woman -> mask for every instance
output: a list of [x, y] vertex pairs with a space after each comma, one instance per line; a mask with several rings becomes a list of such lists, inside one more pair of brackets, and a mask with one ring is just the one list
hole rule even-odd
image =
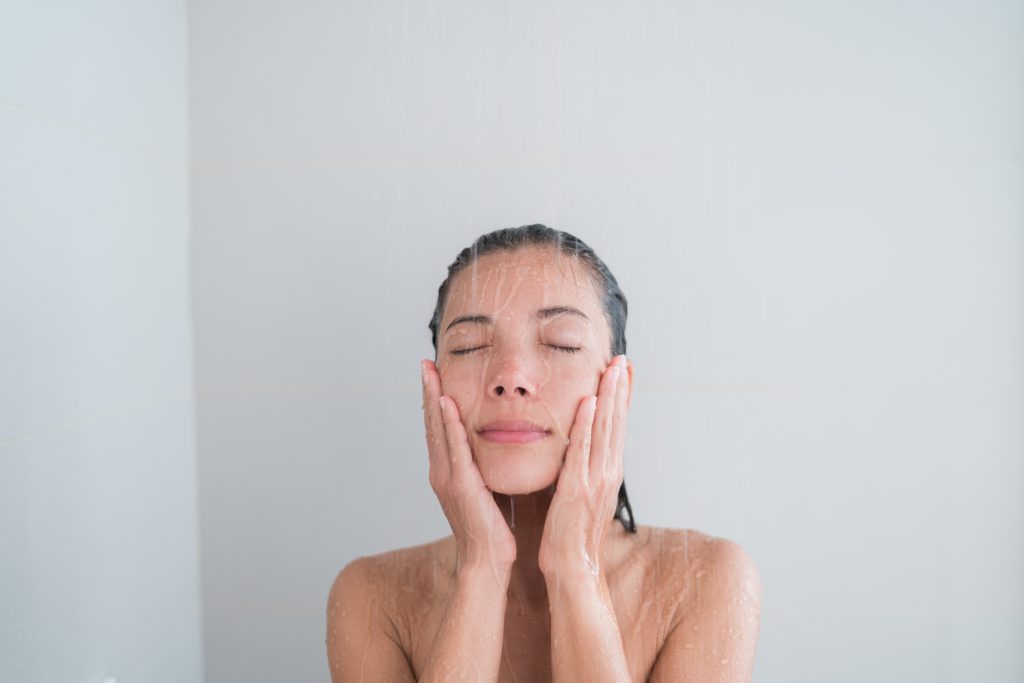
[[454, 534], [425, 545], [357, 559], [340, 571], [330, 592], [327, 619], [327, 645], [332, 681], [430, 681], [439, 680], [524, 681], [750, 681], [758, 630], [761, 589], [756, 569], [738, 544], [694, 531], [635, 526], [623, 482], [623, 443], [635, 369], [625, 356], [626, 301], [611, 273], [587, 245], [567, 233], [536, 224], [483, 235], [450, 266], [430, 325], [437, 361], [422, 361], [423, 404], [431, 483]]

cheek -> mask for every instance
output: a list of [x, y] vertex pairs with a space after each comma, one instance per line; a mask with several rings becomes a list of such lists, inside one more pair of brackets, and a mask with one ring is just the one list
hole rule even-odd
[[568, 436], [576, 419], [579, 407], [584, 398], [597, 393], [597, 379], [575, 375], [550, 383], [543, 393], [543, 402], [547, 411], [564, 436]]
[[561, 402], [571, 402], [574, 406], [586, 396], [597, 394], [601, 376], [601, 370], [592, 368], [581, 368], [571, 372], [557, 373], [553, 374], [547, 386], [548, 392], [552, 397], [558, 397]]
[[464, 421], [473, 415], [481, 401], [484, 390], [481, 373], [468, 371], [463, 368], [454, 368], [440, 372], [442, 393], [454, 400]]

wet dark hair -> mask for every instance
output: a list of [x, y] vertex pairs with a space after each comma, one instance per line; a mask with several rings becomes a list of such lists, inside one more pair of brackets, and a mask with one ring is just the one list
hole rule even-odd
[[[447, 299], [447, 293], [453, 277], [482, 256], [495, 252], [510, 251], [532, 246], [551, 246], [563, 253], [579, 258], [588, 265], [592, 279], [599, 292], [605, 314], [611, 330], [611, 353], [612, 357], [626, 353], [625, 327], [627, 315], [627, 301], [616, 280], [605, 264], [588, 245], [573, 235], [538, 223], [512, 228], [500, 229], [478, 237], [471, 246], [462, 250], [454, 261], [448, 267], [448, 275], [439, 287], [436, 306], [429, 324], [436, 356], [438, 345], [438, 333]], [[636, 528], [624, 481], [620, 486], [614, 519], [618, 519], [629, 532], [636, 533]]]

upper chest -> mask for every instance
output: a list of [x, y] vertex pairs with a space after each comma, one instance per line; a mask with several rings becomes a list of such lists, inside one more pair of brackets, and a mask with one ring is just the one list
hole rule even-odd
[[[646, 679], [673, 624], [683, 593], [676, 564], [669, 558], [644, 554], [624, 563], [607, 577], [610, 597], [633, 680], [642, 681]], [[506, 608], [499, 680], [518, 681], [543, 681], [551, 679], [551, 623], [546, 604], [525, 604], [509, 598]], [[406, 600], [400, 611], [403, 643], [417, 676], [423, 670], [431, 655], [435, 636], [440, 630], [454, 585], [442, 572], [432, 577], [431, 584], [405, 594]]]

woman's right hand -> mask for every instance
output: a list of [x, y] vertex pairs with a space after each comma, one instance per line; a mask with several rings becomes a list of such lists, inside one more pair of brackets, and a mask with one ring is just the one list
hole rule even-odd
[[424, 419], [429, 456], [429, 480], [453, 531], [458, 553], [456, 571], [466, 569], [475, 570], [487, 568], [504, 573], [509, 572], [516, 557], [516, 541], [491, 492], [486, 486], [472, 455], [467, 434], [455, 401], [442, 394], [440, 376], [434, 363], [423, 359], [422, 366]]

